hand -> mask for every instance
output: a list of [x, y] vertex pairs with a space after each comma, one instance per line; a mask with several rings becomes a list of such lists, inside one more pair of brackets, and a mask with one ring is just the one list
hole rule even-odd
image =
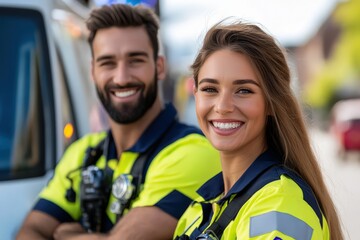
[[85, 231], [79, 223], [63, 223], [57, 227], [54, 233], [54, 239], [57, 240], [71, 239], [74, 237], [82, 234], [86, 232]]

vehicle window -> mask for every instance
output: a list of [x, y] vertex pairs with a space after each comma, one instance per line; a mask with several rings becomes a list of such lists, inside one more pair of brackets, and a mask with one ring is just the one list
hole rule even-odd
[[0, 92], [0, 180], [5, 180], [43, 175], [45, 171], [44, 155], [45, 117], [50, 124], [54, 121], [48, 111], [45, 112], [44, 109], [52, 109], [51, 92], [51, 80], [49, 60], [43, 20], [41, 15], [38, 11], [10, 8], [0, 8], [0, 81], [1, 85]]

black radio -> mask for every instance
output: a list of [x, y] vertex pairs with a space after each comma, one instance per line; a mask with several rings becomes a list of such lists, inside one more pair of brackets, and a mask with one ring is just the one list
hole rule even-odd
[[85, 229], [89, 232], [100, 232], [104, 216], [105, 210], [107, 206], [109, 193], [109, 186], [111, 186], [111, 182], [109, 182], [104, 171], [93, 165], [82, 170], [82, 177], [80, 191], [80, 202], [82, 213], [82, 224]]

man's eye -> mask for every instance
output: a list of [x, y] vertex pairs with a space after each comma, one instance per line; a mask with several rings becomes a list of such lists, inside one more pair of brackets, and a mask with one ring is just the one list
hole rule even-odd
[[141, 63], [145, 61], [142, 59], [132, 59], [131, 58], [130, 63]]
[[111, 66], [115, 64], [114, 62], [110, 61], [103, 61], [105, 62], [101, 62], [100, 65], [101, 66]]

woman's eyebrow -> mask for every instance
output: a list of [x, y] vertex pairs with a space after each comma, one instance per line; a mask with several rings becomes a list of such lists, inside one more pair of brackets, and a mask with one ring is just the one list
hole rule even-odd
[[199, 84], [204, 83], [210, 83], [217, 84], [220, 82], [218, 80], [210, 78], [204, 78], [200, 80], [199, 83]]
[[[260, 87], [259, 83], [258, 83], [255, 81], [251, 79], [238, 79], [233, 81], [233, 85], [251, 84], [253, 84]], [[204, 78], [199, 81], [199, 84], [204, 83], [208, 83], [219, 84], [219, 81], [215, 79], [209, 78]]]
[[252, 84], [256, 85], [260, 87], [259, 83], [251, 79], [238, 79], [240, 80], [236, 80], [232, 83], [235, 85], [248, 84]]

